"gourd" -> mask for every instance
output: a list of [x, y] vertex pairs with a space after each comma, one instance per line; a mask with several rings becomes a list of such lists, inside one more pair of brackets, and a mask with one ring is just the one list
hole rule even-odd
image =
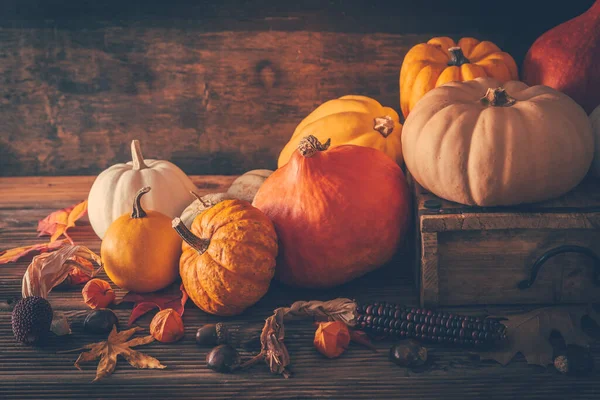
[[405, 122], [403, 137], [403, 149], [406, 156], [406, 166], [416, 181], [427, 190], [442, 198], [467, 205], [498, 206], [542, 201], [562, 195], [576, 186], [588, 172], [593, 158], [594, 140], [589, 119], [582, 108], [566, 95], [546, 86], [530, 86], [518, 81], [507, 82], [503, 85], [497, 80], [490, 78], [479, 78], [466, 82], [453, 82], [432, 90], [418, 103]]
[[596, 175], [600, 177], [600, 104], [592, 113], [590, 117], [595, 137], [595, 153], [593, 169]]
[[234, 180], [227, 192], [229, 194], [239, 199], [247, 201], [251, 203], [253, 200], [257, 191], [267, 178], [272, 174], [273, 170], [261, 169], [252, 170], [245, 173]]
[[546, 85], [563, 92], [571, 97], [589, 113], [600, 104], [600, 0], [596, 0], [588, 11], [547, 31], [536, 40], [528, 51], [523, 62], [522, 71], [523, 81], [530, 85]]
[[288, 163], [274, 172], [263, 184], [256, 195], [253, 204], [272, 220], [278, 233], [280, 248], [275, 278], [294, 287], [327, 288], [345, 283], [383, 265], [394, 255], [407, 229], [409, 210], [409, 199], [407, 183], [400, 167], [382, 152], [368, 147], [352, 145], [345, 145], [329, 148], [329, 141], [323, 144], [314, 136], [310, 135], [301, 141]]
[[331, 139], [332, 147], [347, 144], [369, 147], [382, 151], [400, 166], [403, 162], [401, 143], [402, 126], [397, 113], [391, 108], [382, 106], [379, 102], [366, 96], [352, 95], [347, 95], [322, 104], [300, 122], [289, 141], [280, 153], [278, 161], [278, 168], [287, 163], [302, 139], [310, 134], [315, 136], [321, 142]]
[[234, 199], [221, 201], [195, 218], [189, 230], [179, 217], [173, 220], [172, 225], [175, 230], [184, 240], [179, 266], [179, 271], [186, 291], [194, 303], [201, 309], [207, 313], [224, 316], [237, 315], [258, 301], [267, 292], [275, 271], [275, 263], [278, 250], [277, 236], [273, 225], [269, 218], [246, 201]]
[[193, 221], [196, 217], [207, 209], [224, 200], [239, 199], [247, 201], [251, 203], [257, 191], [264, 181], [273, 171], [264, 169], [259, 169], [246, 172], [234, 180], [227, 192], [221, 193], [213, 193], [200, 196], [192, 191], [191, 193], [195, 199], [189, 206], [185, 208], [180, 218], [189, 229]]
[[157, 291], [171, 284], [178, 276], [178, 264], [181, 253], [181, 239], [171, 228], [171, 218], [157, 211], [152, 210], [146, 211], [141, 207], [141, 198], [150, 191], [150, 187], [144, 187], [138, 191], [134, 198], [131, 214], [127, 213], [116, 219], [107, 230], [101, 245], [101, 256], [106, 273], [113, 283], [123, 289], [141, 293]]
[[400, 104], [403, 115], [407, 117], [416, 104], [426, 93], [434, 88], [452, 81], [465, 81], [474, 79], [478, 77], [492, 77], [498, 79], [501, 83], [518, 79], [518, 69], [514, 60], [507, 52], [502, 52], [498, 46], [488, 41], [480, 41], [474, 38], [468, 37], [460, 39], [457, 43], [447, 37], [434, 37], [426, 43], [418, 44], [409, 50], [402, 63], [399, 80], [400, 92]]
[[189, 191], [197, 190], [195, 186], [182, 170], [173, 164], [167, 161], [148, 159], [144, 160], [138, 140], [133, 140], [131, 144], [132, 162], [116, 164], [102, 172], [94, 182], [88, 196], [88, 214], [91, 226], [96, 234], [102, 239], [110, 224], [123, 214], [129, 211], [135, 195], [139, 187], [150, 186], [154, 189], [145, 199], [146, 206], [152, 210], [158, 211], [172, 218], [179, 215], [189, 203]]

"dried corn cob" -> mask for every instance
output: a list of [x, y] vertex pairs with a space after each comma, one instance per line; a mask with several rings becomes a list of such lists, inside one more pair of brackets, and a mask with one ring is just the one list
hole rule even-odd
[[384, 302], [377, 303], [358, 305], [356, 310], [357, 318], [356, 327], [376, 336], [391, 336], [401, 338], [411, 338], [434, 343], [443, 343], [473, 347], [489, 347], [506, 339], [506, 326], [495, 320], [472, 317], [418, 308], [412, 308]]

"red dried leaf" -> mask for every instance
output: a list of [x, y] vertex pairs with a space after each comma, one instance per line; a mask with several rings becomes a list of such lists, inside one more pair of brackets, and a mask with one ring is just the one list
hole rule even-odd
[[350, 335], [351, 341], [355, 342], [364, 346], [374, 351], [375, 352], [377, 352], [377, 349], [373, 344], [366, 333], [362, 331], [358, 330], [355, 330], [351, 329], [350, 331]]
[[84, 201], [75, 205], [53, 212], [45, 218], [39, 221], [37, 229], [39, 236], [47, 235], [51, 235], [50, 243], [55, 242], [63, 234], [72, 245], [73, 243], [72, 239], [68, 236], [67, 231], [68, 228], [75, 226], [75, 222], [86, 214], [87, 210], [87, 200]]
[[130, 326], [139, 318], [143, 315], [156, 308], [163, 310], [169, 308], [173, 309], [182, 316], [184, 312], [185, 303], [187, 302], [188, 296], [184, 288], [182, 283], [177, 291], [173, 286], [157, 292], [142, 294], [131, 292], [127, 293], [120, 302], [131, 302], [135, 303], [134, 307], [130, 316], [128, 323]]
[[56, 250], [69, 242], [66, 240], [62, 240], [51, 243], [45, 243], [26, 246], [5, 250], [0, 252], [0, 264], [4, 264], [17, 261], [23, 257], [30, 255], [39, 254]]

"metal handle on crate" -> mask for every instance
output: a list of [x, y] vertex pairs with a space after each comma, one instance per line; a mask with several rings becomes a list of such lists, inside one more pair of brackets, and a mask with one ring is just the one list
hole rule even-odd
[[519, 282], [518, 289], [525, 290], [533, 285], [540, 270], [544, 263], [549, 259], [559, 254], [566, 253], [576, 253], [583, 254], [591, 258], [594, 262], [594, 276], [593, 281], [595, 285], [600, 286], [600, 258], [591, 250], [585, 247], [573, 245], [563, 245], [550, 250], [545, 253], [536, 260], [532, 267], [530, 278]]

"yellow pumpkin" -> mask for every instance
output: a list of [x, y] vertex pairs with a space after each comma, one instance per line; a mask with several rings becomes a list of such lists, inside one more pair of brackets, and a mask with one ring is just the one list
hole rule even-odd
[[151, 189], [144, 187], [135, 194], [132, 215], [127, 213], [116, 219], [109, 227], [104, 236], [101, 246], [101, 256], [105, 270], [109, 278], [120, 288], [140, 293], [151, 292], [164, 288], [173, 282], [178, 276], [178, 264], [181, 253], [181, 239], [171, 228], [171, 219], [158, 211], [145, 211], [141, 206], [141, 197]]
[[303, 138], [313, 134], [322, 144], [331, 139], [331, 147], [348, 144], [369, 147], [382, 151], [400, 166], [403, 162], [401, 140], [402, 127], [397, 113], [391, 108], [382, 106], [379, 102], [369, 97], [356, 95], [348, 95], [321, 104], [296, 127], [291, 139], [281, 152], [278, 161], [278, 167], [281, 167], [287, 163]]
[[409, 50], [405, 57], [401, 68], [399, 81], [400, 89], [400, 103], [402, 112], [405, 118], [409, 115], [410, 111], [423, 96], [432, 89], [452, 81], [466, 81], [481, 77], [492, 77], [503, 83], [507, 81], [518, 79], [518, 70], [515, 61], [508, 53], [502, 52], [498, 46], [491, 42], [468, 37], [460, 39], [457, 43], [447, 37], [436, 37], [425, 43], [418, 44]]
[[274, 274], [278, 245], [275, 229], [269, 218], [245, 200], [223, 200], [197, 216], [189, 229], [178, 217], [173, 220], [173, 228], [184, 240], [179, 267], [180, 274], [187, 293], [194, 303], [205, 312], [223, 316], [237, 315], [258, 301], [267, 292]]

